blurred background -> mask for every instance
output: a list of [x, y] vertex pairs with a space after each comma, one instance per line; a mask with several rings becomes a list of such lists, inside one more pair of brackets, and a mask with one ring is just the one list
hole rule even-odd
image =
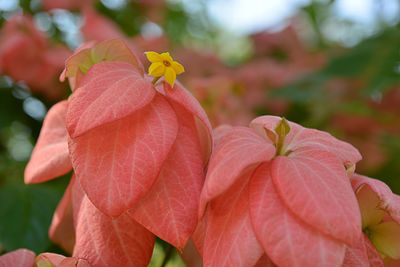
[[[67, 83], [59, 83], [59, 76], [64, 67], [64, 62], [76, 47], [85, 41], [121, 38], [132, 46], [147, 67], [143, 51], [170, 52], [176, 60], [184, 65], [186, 72], [178, 77], [182, 84], [196, 96], [206, 111], [214, 127], [223, 124], [246, 125], [258, 115], [278, 115], [306, 126], [326, 131], [358, 148], [364, 158], [357, 166], [357, 172], [382, 180], [388, 184], [395, 193], [400, 193], [400, 0], [189, 0], [0, 0], [0, 245], [0, 254], [23, 246], [38, 253], [46, 251], [64, 252], [48, 240], [47, 233], [53, 212], [64, 191], [71, 174], [40, 185], [23, 185], [24, 169], [39, 134], [42, 123], [48, 109], [59, 100], [67, 98], [71, 93]], [[151, 266], [160, 266], [165, 254], [165, 244], [158, 240]], [[184, 266], [178, 256], [173, 254], [169, 266]]]

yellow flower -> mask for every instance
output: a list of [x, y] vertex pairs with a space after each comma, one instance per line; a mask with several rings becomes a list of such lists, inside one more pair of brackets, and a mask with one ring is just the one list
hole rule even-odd
[[145, 53], [149, 61], [152, 63], [149, 68], [149, 75], [156, 77], [165, 76], [165, 81], [173, 87], [176, 79], [176, 75], [184, 72], [183, 66], [179, 63], [173, 60], [169, 53], [167, 52], [160, 54], [150, 51]]

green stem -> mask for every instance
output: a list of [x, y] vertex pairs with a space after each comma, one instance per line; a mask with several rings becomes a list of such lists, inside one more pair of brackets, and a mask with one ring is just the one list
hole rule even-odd
[[174, 247], [170, 245], [168, 245], [168, 247], [165, 252], [165, 256], [161, 265], [159, 266], [161, 267], [165, 267], [172, 256], [172, 255], [174, 251]]
[[276, 155], [278, 155], [276, 156], [281, 155], [282, 151], [283, 144], [284, 140], [284, 136], [283, 139], [281, 135], [280, 137], [279, 135], [278, 140], [276, 147]]

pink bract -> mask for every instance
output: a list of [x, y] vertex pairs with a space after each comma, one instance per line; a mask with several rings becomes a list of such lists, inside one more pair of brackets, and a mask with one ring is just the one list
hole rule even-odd
[[35, 253], [29, 250], [25, 249], [20, 249], [16, 250], [0, 256], [0, 266], [5, 267], [33, 267], [35, 263]]
[[137, 222], [128, 214], [122, 214], [118, 219], [113, 219], [103, 214], [90, 202], [77, 181], [72, 184], [72, 200], [74, 212], [74, 221], [76, 232], [76, 242], [73, 255], [75, 257], [87, 259], [93, 266], [147, 266], [150, 260], [152, 254], [154, 242], [154, 235]]
[[289, 122], [290, 132], [284, 136], [281, 148], [277, 149], [278, 131], [274, 129], [281, 121], [280, 117], [264, 116], [256, 119], [251, 123], [252, 128], [239, 127], [220, 129], [216, 129], [218, 142], [211, 157], [205, 183], [201, 195], [199, 216], [205, 216], [194, 236], [194, 241], [200, 248], [205, 266], [254, 266], [265, 253], [277, 266], [309, 266], [317, 264], [321, 266], [338, 266], [343, 262], [346, 246], [355, 244], [361, 236], [361, 220], [357, 202], [345, 169], [345, 164], [355, 163], [362, 158], [357, 150], [348, 144], [338, 140], [327, 133], [316, 130], [304, 128], [294, 123]]
[[354, 174], [351, 180], [353, 188], [358, 200], [362, 217], [363, 232], [362, 237], [356, 245], [348, 247], [346, 251], [345, 266], [397, 266], [400, 259], [400, 197], [392, 193], [389, 187], [381, 181], [357, 174]]
[[72, 167], [68, 151], [68, 134], [65, 123], [65, 118], [68, 105], [68, 101], [61, 101], [52, 107], [48, 112], [43, 124], [39, 138], [33, 151], [29, 162], [25, 170], [25, 183], [40, 183], [58, 177], [71, 171]]
[[46, 266], [69, 267], [73, 266], [80, 267], [90, 267], [91, 265], [85, 260], [74, 257], [66, 257], [62, 255], [53, 253], [43, 253], [39, 255], [35, 258], [35, 253], [27, 249], [19, 249], [0, 256], [0, 267], [27, 267]]
[[[73, 79], [74, 91], [69, 100], [58, 104], [49, 111], [36, 148], [28, 165], [25, 178], [27, 182], [43, 182], [71, 170], [65, 165], [72, 162], [74, 177], [55, 213], [50, 231], [51, 239], [70, 251], [71, 241], [63, 241], [63, 234], [75, 229], [75, 241], [74, 256], [86, 259], [92, 264], [105, 266], [130, 264], [134, 266], [146, 266], [151, 256], [154, 239], [154, 234], [182, 250], [194, 231], [198, 221], [198, 208], [204, 173], [212, 148], [211, 126], [205, 113], [195, 98], [177, 81], [173, 89], [162, 80], [154, 87], [150, 78], [144, 75], [142, 65], [121, 40], [114, 39], [96, 44], [92, 43], [81, 48], [68, 60], [62, 78], [68, 77]], [[45, 161], [40, 155], [51, 149]]]
[[75, 244], [75, 233], [73, 213], [72, 200], [72, 196], [73, 185], [75, 180], [74, 175], [71, 179], [70, 183], [65, 192], [63, 196], [54, 213], [51, 224], [49, 230], [49, 236], [51, 241], [59, 246], [63, 249], [70, 254], [72, 254]]
[[86, 260], [75, 257], [65, 257], [65, 256], [53, 253], [41, 253], [43, 254], [40, 254], [36, 257], [35, 261], [38, 266], [47, 266], [66, 267], [70, 267], [74, 266], [79, 267], [89, 267], [91, 266]]

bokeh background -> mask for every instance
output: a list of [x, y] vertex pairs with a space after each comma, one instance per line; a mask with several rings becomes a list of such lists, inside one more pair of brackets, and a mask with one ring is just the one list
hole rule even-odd
[[[186, 72], [177, 78], [196, 96], [210, 117], [213, 127], [223, 124], [246, 125], [255, 117], [261, 115], [278, 115], [306, 126], [327, 131], [335, 136], [356, 146], [362, 153], [363, 159], [357, 166], [357, 172], [380, 179], [387, 183], [396, 194], [400, 193], [400, 0], [390, 0], [172, 0], [0, 0], [0, 254], [22, 247], [28, 248], [38, 253], [46, 251], [65, 253], [48, 240], [47, 233], [53, 212], [71, 175], [41, 185], [24, 185], [23, 180], [24, 169], [39, 134], [42, 123], [48, 109], [59, 100], [67, 98], [71, 92], [67, 83], [58, 82], [65, 60], [84, 41], [121, 38], [131, 45], [148, 68], [143, 51], [169, 52], [184, 65]], [[160, 266], [164, 258], [166, 245], [158, 239], [151, 265]], [[168, 266], [185, 266], [175, 252]]]

